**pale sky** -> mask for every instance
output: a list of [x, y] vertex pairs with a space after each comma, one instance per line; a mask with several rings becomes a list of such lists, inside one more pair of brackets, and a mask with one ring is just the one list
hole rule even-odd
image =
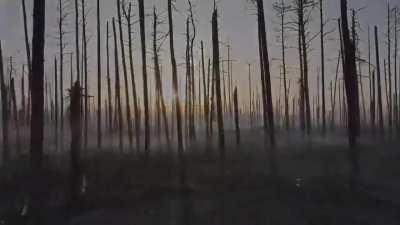
[[[241, 102], [247, 102], [248, 96], [248, 81], [247, 62], [253, 63], [252, 70], [253, 87], [260, 85], [260, 80], [258, 60], [257, 27], [255, 12], [252, 5], [246, 0], [221, 0], [217, 3], [219, 11], [220, 41], [230, 40], [232, 48], [232, 58], [236, 60], [233, 65], [233, 73], [234, 83], [238, 85]], [[20, 80], [21, 63], [25, 63], [25, 49], [22, 17], [21, 0], [0, 0], [0, 37], [3, 47], [4, 57], [14, 56], [17, 65], [17, 79]], [[386, 28], [386, 0], [349, 0], [349, 8], [366, 8], [359, 12], [362, 31], [361, 35], [362, 41], [361, 46], [363, 58], [367, 58], [367, 28], [370, 24], [372, 32], [374, 25], [378, 25], [380, 30], [381, 57], [382, 65], [386, 54], [385, 38], [383, 33]], [[211, 16], [213, 4], [213, 0], [192, 0], [194, 7], [197, 30], [197, 37], [195, 43], [195, 61], [198, 62], [200, 41], [204, 40], [206, 48], [206, 58], [211, 50]], [[46, 73], [52, 80], [54, 71], [53, 64], [54, 56], [58, 56], [58, 47], [55, 38], [57, 34], [57, 8], [58, 0], [46, 0], [46, 48], [45, 53]], [[273, 0], [264, 0], [264, 5], [266, 12], [268, 39], [273, 80], [273, 89], [275, 97], [279, 92], [279, 80], [274, 78], [279, 77], [279, 69], [281, 54], [275, 32], [277, 18], [272, 9]], [[96, 33], [95, 12], [96, 0], [86, 0], [89, 9], [88, 20], [88, 36], [92, 37], [88, 45], [89, 65], [90, 93], [96, 94]], [[176, 6], [179, 12], [174, 12], [175, 38], [176, 51], [178, 64], [184, 63], [185, 47], [184, 31], [188, 5], [186, 0], [177, 0]], [[100, 0], [101, 7], [102, 39], [102, 65], [103, 77], [105, 77], [106, 65], [105, 37], [106, 33], [105, 23], [116, 15], [116, 0]], [[326, 88], [335, 75], [337, 51], [338, 46], [336, 41], [338, 37], [336, 30], [326, 38], [335, 40], [326, 43]], [[311, 89], [311, 95], [315, 94], [317, 69], [320, 65], [319, 37], [312, 42], [312, 50], [310, 54], [310, 69], [309, 82]], [[133, 26], [134, 34], [134, 50], [136, 83], [138, 87], [138, 94], [142, 97], [142, 79], [138, 23]], [[166, 95], [170, 100], [172, 83], [170, 69], [169, 46], [167, 41], [163, 47], [162, 61], [163, 71], [163, 85]], [[291, 94], [297, 94], [298, 64], [298, 54], [296, 49], [287, 49], [289, 72], [288, 76], [291, 80]], [[325, 19], [332, 19], [327, 25], [326, 30], [336, 29], [337, 23], [335, 19], [339, 17], [339, 0], [324, 0], [326, 12]], [[151, 47], [152, 17], [148, 16], [146, 20], [148, 73], [153, 84], [154, 77]], [[145, 7], [146, 13], [150, 14], [154, 5], [156, 6], [161, 18], [166, 19], [167, 0], [145, 0]], [[67, 30], [72, 32], [65, 37], [69, 44], [65, 51], [69, 52], [74, 51], [74, 13], [71, 9], [71, 14], [68, 18]], [[64, 85], [70, 84], [69, 56], [65, 56], [65, 62]], [[316, 32], [319, 27], [319, 9], [315, 8], [314, 12], [311, 32]], [[112, 77], [114, 72], [113, 47], [113, 42], [110, 38], [110, 66]], [[181, 100], [183, 95], [183, 88], [185, 77], [183, 66], [178, 70], [181, 83]], [[27, 0], [29, 30], [31, 30], [32, 0]], [[288, 46], [297, 46], [296, 35], [289, 32]], [[227, 56], [226, 46], [220, 45], [221, 56]], [[138, 12], [137, 4], [135, 0], [133, 10], [137, 19]], [[162, 24], [159, 29], [167, 32], [167, 24]], [[392, 5], [400, 5], [400, 0], [391, 0]], [[294, 14], [290, 15], [286, 19], [295, 18]], [[329, 93], [327, 88], [327, 100], [329, 105]], [[369, 82], [365, 81], [365, 91]], [[104, 78], [103, 82], [104, 88], [106, 83]], [[285, 0], [288, 4], [292, 0]], [[29, 33], [30, 40], [33, 34]], [[376, 57], [372, 56], [373, 63]], [[196, 78], [198, 73], [196, 68]], [[125, 32], [125, 41], [127, 36]]]

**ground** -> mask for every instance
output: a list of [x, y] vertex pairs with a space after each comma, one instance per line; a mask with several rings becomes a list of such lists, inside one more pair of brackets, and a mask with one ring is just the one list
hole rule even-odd
[[[89, 149], [85, 161], [85, 181], [82, 207], [78, 210], [70, 211], [66, 209], [66, 199], [68, 187], [67, 152], [50, 153], [46, 158], [46, 170], [43, 174], [42, 189], [43, 224], [176, 224], [180, 225], [265, 224], [295, 224], [306, 225], [335, 224], [361, 225], [400, 224], [400, 173], [398, 143], [395, 138], [388, 138], [383, 141], [369, 135], [364, 135], [359, 144], [361, 169], [360, 184], [357, 190], [349, 188], [349, 172], [348, 149], [345, 135], [338, 133], [329, 135], [325, 138], [318, 134], [307, 137], [297, 134], [279, 134], [277, 147], [279, 170], [279, 177], [271, 176], [268, 164], [268, 143], [264, 143], [261, 130], [243, 132], [241, 147], [237, 148], [231, 132], [227, 132], [227, 159], [223, 170], [215, 148], [206, 148], [205, 142], [200, 136], [197, 142], [186, 146], [188, 183], [183, 190], [178, 183], [177, 159], [171, 160], [163, 145], [154, 140], [150, 160], [146, 163], [142, 157], [128, 152], [120, 153], [104, 141], [107, 146], [104, 150]], [[24, 201], [30, 181], [27, 158], [20, 158], [3, 166], [0, 176], [0, 224], [30, 224], [29, 210], [23, 211]]]

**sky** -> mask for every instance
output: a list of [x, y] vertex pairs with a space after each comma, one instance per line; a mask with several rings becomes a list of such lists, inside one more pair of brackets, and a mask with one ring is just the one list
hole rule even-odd
[[[247, 63], [251, 64], [252, 86], [261, 91], [260, 82], [257, 36], [257, 24], [254, 7], [248, 0], [218, 0], [217, 5], [219, 12], [219, 35], [221, 42], [230, 43], [233, 61], [233, 76], [234, 84], [238, 86], [240, 101], [246, 106], [249, 98], [248, 83], [248, 70]], [[4, 58], [12, 56], [17, 67], [17, 80], [21, 77], [21, 64], [26, 63], [21, 0], [0, 0], [0, 38], [2, 42]], [[367, 58], [368, 49], [367, 42], [367, 34], [368, 26], [379, 26], [381, 57], [387, 56], [385, 37], [387, 5], [387, 0], [348, 0], [349, 8], [362, 9], [358, 14], [361, 28], [360, 33], [361, 38], [360, 47], [363, 58]], [[326, 27], [326, 31], [333, 31], [327, 35], [326, 52], [326, 87], [335, 76], [336, 62], [338, 51], [338, 35], [336, 18], [340, 17], [339, 8], [340, 0], [324, 0]], [[270, 54], [272, 81], [274, 98], [278, 95], [280, 88], [279, 69], [281, 62], [281, 52], [276, 30], [278, 18], [272, 8], [273, 0], [264, 0], [268, 43]], [[200, 40], [205, 42], [206, 58], [211, 57], [211, 17], [213, 4], [213, 0], [192, 0], [195, 16], [197, 33], [194, 52], [196, 65], [200, 58]], [[57, 32], [58, 0], [46, 0], [46, 16], [45, 69], [50, 81], [54, 76], [54, 57], [58, 57]], [[176, 9], [174, 13], [175, 49], [179, 66], [179, 72], [181, 98], [183, 98], [185, 74], [184, 69], [185, 43], [185, 19], [188, 15], [188, 4], [186, 0], [176, 0]], [[89, 94], [97, 94], [96, 71], [96, 0], [86, 0], [88, 12], [88, 35], [90, 39], [88, 47]], [[146, 36], [148, 71], [150, 78], [150, 83], [154, 83], [154, 74], [151, 50], [152, 19], [150, 15], [155, 6], [164, 23], [160, 25], [160, 30], [166, 32], [168, 28], [166, 18], [167, 0], [145, 0], [146, 22]], [[290, 81], [290, 95], [297, 96], [298, 64], [298, 54], [295, 48], [297, 35], [293, 32], [287, 31], [288, 38], [287, 43], [290, 47], [287, 51], [288, 77]], [[102, 76], [105, 77], [106, 65], [106, 53], [105, 49], [106, 37], [106, 22], [116, 15], [116, 0], [100, 0], [101, 8]], [[309, 81], [311, 96], [316, 95], [316, 88], [317, 76], [320, 65], [320, 48], [319, 37], [311, 41], [309, 70]], [[139, 96], [142, 97], [142, 78], [139, 35], [139, 27], [137, 23], [133, 25], [135, 78]], [[161, 57], [163, 72], [163, 85], [167, 99], [170, 100], [172, 84], [168, 41], [162, 47]], [[66, 34], [67, 46], [65, 52], [74, 51], [74, 13], [72, 7], [67, 20], [66, 30], [70, 33]], [[318, 32], [319, 26], [319, 8], [313, 11], [313, 20], [310, 25], [311, 34]], [[29, 38], [32, 38], [31, 30], [32, 22], [32, 0], [27, 0]], [[70, 79], [69, 62], [69, 57], [65, 57], [65, 63], [64, 84], [69, 84]], [[112, 77], [114, 69], [112, 38], [110, 38], [110, 68]], [[222, 57], [227, 57], [227, 48], [221, 43], [220, 49]], [[133, 10], [136, 21], [138, 13], [137, 1], [133, 0]], [[400, 0], [390, 0], [390, 5], [400, 5]], [[329, 90], [326, 88], [327, 100], [329, 105]], [[288, 15], [287, 20], [294, 19], [295, 15]], [[364, 86], [367, 91], [368, 81], [364, 80]], [[103, 78], [103, 91], [107, 82]], [[289, 5], [293, 0], [284, 0]], [[195, 75], [198, 76], [197, 66]], [[126, 32], [123, 38], [127, 39]], [[371, 60], [375, 62], [374, 55]], [[154, 89], [152, 84], [150, 90]]]

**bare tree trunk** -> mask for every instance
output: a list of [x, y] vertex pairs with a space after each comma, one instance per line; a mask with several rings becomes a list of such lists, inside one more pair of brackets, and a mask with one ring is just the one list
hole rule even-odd
[[398, 77], [397, 70], [397, 62], [398, 46], [398, 42], [397, 38], [398, 30], [397, 31], [398, 23], [398, 9], [396, 6], [394, 9], [394, 39], [395, 44], [394, 57], [394, 90], [395, 88], [394, 95], [394, 101], [393, 99], [394, 107], [394, 117], [395, 125], [398, 132], [400, 129], [399, 118], [399, 114], [398, 95], [398, 83], [397, 75]]
[[18, 112], [16, 98], [15, 88], [14, 79], [12, 78], [10, 82], [10, 93], [13, 107], [14, 117], [15, 126], [16, 132], [16, 152], [18, 156], [21, 154], [21, 145], [20, 134], [20, 130], [18, 118]]
[[202, 40], [201, 42], [201, 64], [202, 68], [203, 94], [203, 100], [204, 114], [204, 118], [206, 133], [207, 141], [210, 136], [209, 131], [208, 119], [209, 117], [209, 98], [207, 90], [208, 83], [208, 79], [207, 82], [207, 86], [206, 83], [205, 67], [204, 60], [204, 45]]
[[101, 149], [102, 145], [102, 136], [101, 115], [102, 117], [101, 110], [101, 47], [100, 26], [100, 4], [99, 0], [97, 0], [97, 90], [97, 119], [97, 145], [98, 149]]
[[219, 138], [220, 160], [224, 161], [225, 159], [225, 142], [224, 131], [223, 114], [221, 94], [220, 74], [219, 59], [219, 48], [218, 25], [218, 13], [216, 8], [215, 7], [212, 16], [212, 33], [213, 55], [213, 68], [215, 76], [216, 90], [217, 112], [218, 130]]
[[3, 162], [7, 162], [9, 159], [9, 150], [8, 129], [8, 117], [7, 100], [7, 94], [6, 87], [4, 79], [3, 57], [2, 52], [1, 41], [0, 44], [0, 81], [1, 91], [2, 111], [2, 125], [3, 145], [3, 152], [2, 156]]
[[370, 28], [368, 25], [368, 67], [369, 79], [370, 99], [370, 128], [373, 134], [375, 133], [375, 126], [376, 128], [375, 121], [375, 81], [374, 72], [371, 72], [371, 52], [370, 33]]
[[58, 148], [58, 110], [58, 87], [57, 89], [58, 83], [57, 66], [57, 60], [55, 57], [54, 62], [54, 83], [55, 81], [54, 88], [54, 110], [55, 128], [54, 132], [55, 142], [55, 149], [57, 152]]
[[117, 0], [117, 11], [118, 19], [119, 33], [120, 45], [122, 61], [123, 74], [124, 76], [125, 101], [126, 112], [127, 122], [128, 133], [129, 145], [130, 150], [133, 152], [133, 139], [132, 124], [131, 115], [130, 104], [129, 91], [127, 73], [126, 63], [125, 56], [125, 49], [124, 47], [125, 45], [123, 37], [122, 23], [121, 14], [121, 4], [120, 0]]
[[391, 13], [390, 4], [388, 0], [387, 5], [387, 19], [388, 17], [387, 24], [387, 32], [388, 40], [387, 38], [388, 47], [387, 51], [388, 57], [388, 102], [388, 125], [389, 133], [393, 132], [392, 131], [393, 125], [393, 119], [392, 114], [393, 116], [392, 109], [392, 83], [391, 60], [392, 55], [391, 54], [391, 20], [390, 22]]
[[26, 11], [25, 0], [22, 0], [23, 17], [24, 27], [25, 45], [27, 61], [28, 69], [28, 106], [27, 119], [28, 123], [30, 120], [30, 116], [31, 100], [31, 76], [32, 72], [31, 57], [31, 49], [30, 49], [28, 33], [27, 26], [27, 20]]
[[108, 112], [109, 116], [108, 119], [109, 132], [112, 133], [113, 128], [113, 124], [112, 120], [113, 116], [112, 103], [111, 84], [110, 73], [109, 51], [109, 23], [107, 20], [107, 27], [106, 46], [107, 64], [107, 81], [108, 99]]
[[82, 65], [82, 78], [84, 89], [84, 146], [85, 154], [87, 153], [88, 139], [89, 114], [88, 109], [89, 111], [89, 106], [88, 101], [89, 103], [88, 86], [88, 78], [87, 57], [87, 46], [86, 25], [87, 21], [86, 19], [85, 0], [81, 0], [82, 14], [82, 52], [83, 56], [82, 57], [83, 62]]
[[375, 40], [376, 60], [377, 78], [377, 82], [378, 94], [377, 98], [378, 110], [378, 124], [379, 132], [382, 136], [384, 133], [383, 117], [382, 100], [381, 81], [380, 65], [379, 58], [379, 53], [378, 34], [378, 29], [375, 25], [374, 29], [375, 35]]
[[26, 98], [25, 93], [25, 76], [24, 78], [25, 72], [25, 68], [23, 63], [22, 67], [21, 78], [21, 107], [20, 122], [22, 126], [25, 126], [26, 111], [25, 98]]
[[116, 118], [118, 118], [119, 142], [119, 149], [121, 153], [123, 150], [123, 129], [122, 112], [121, 105], [120, 88], [119, 67], [118, 55], [117, 38], [115, 26], [115, 18], [113, 18], [112, 22], [113, 28], [114, 44], [114, 48], [115, 68], [115, 88], [116, 94], [115, 94], [118, 113], [117, 115], [116, 113]]
[[[60, 63], [59, 61], [60, 67], [60, 72], [59, 70], [60, 76], [60, 124], [60, 128], [61, 134], [60, 132], [61, 142], [61, 147], [62, 149], [64, 145], [63, 143], [64, 137], [63, 133], [64, 125], [64, 114], [63, 87], [64, 89], [63, 84], [64, 54], [64, 45], [63, 38], [64, 32], [63, 30], [64, 20], [66, 16], [63, 11], [63, 7], [62, 0], [59, 0], [59, 19], [58, 23], [59, 33], [59, 55]], [[54, 87], [57, 89], [57, 86]]]
[[76, 81], [70, 92], [70, 103], [71, 101], [70, 110], [70, 115], [71, 137], [70, 164], [71, 175], [70, 176], [70, 205], [74, 208], [79, 207], [81, 198], [80, 195], [80, 182], [82, 174], [81, 161], [80, 157], [81, 151], [82, 124], [81, 113], [81, 102], [82, 90], [80, 86], [78, 81]]
[[134, 124], [136, 139], [136, 144], [137, 152], [139, 152], [140, 148], [140, 120], [138, 104], [136, 86], [135, 82], [135, 78], [133, 62], [133, 58], [132, 37], [132, 33], [131, 12], [131, 3], [129, 3], [128, 9], [128, 13], [126, 12], [124, 6], [123, 8], [123, 12], [124, 12], [127, 23], [128, 31], [128, 40], [129, 56], [130, 68], [132, 87], [132, 92], [134, 107]]
[[173, 23], [172, 10], [172, 4], [171, 0], [168, 0], [168, 18], [169, 30], [169, 34], [171, 61], [172, 74], [173, 88], [175, 108], [177, 128], [178, 150], [179, 159], [180, 165], [180, 177], [179, 175], [180, 184], [183, 185], [186, 183], [186, 171], [184, 154], [183, 150], [182, 129], [181, 113], [179, 95], [178, 85], [177, 68], [175, 56], [174, 45]]
[[[350, 32], [348, 27], [347, 10], [347, 0], [341, 0], [341, 12], [342, 32], [342, 36], [344, 49], [344, 53], [343, 57], [345, 62], [343, 66], [344, 80], [346, 88], [347, 101], [348, 109], [348, 125], [350, 152], [349, 156], [351, 164], [351, 183], [354, 188], [357, 187], [359, 172], [360, 171], [359, 164], [359, 153], [357, 147], [358, 128], [359, 124], [359, 112], [358, 91], [355, 49], [354, 40], [351, 40], [350, 36]], [[354, 35], [354, 29], [353, 32]]]
[[154, 15], [154, 22], [153, 27], [154, 25], [153, 40], [154, 64], [155, 71], [156, 95], [159, 100], [157, 107], [159, 108], [161, 107], [162, 114], [165, 131], [166, 141], [167, 139], [167, 146], [169, 150], [171, 148], [170, 144], [169, 129], [166, 110], [165, 101], [164, 101], [162, 85], [161, 73], [159, 65], [158, 53], [157, 40], [157, 30], [158, 18], [156, 13], [156, 9], [154, 7], [153, 17]]
[[278, 168], [276, 160], [275, 143], [275, 137], [274, 118], [273, 105], [272, 101], [271, 80], [268, 49], [267, 44], [265, 26], [265, 22], [263, 2], [262, 0], [257, 0], [258, 29], [259, 29], [260, 46], [259, 46], [262, 50], [262, 56], [261, 60], [264, 70], [265, 76], [265, 92], [266, 104], [267, 108], [264, 108], [264, 114], [267, 114], [268, 122], [268, 126], [269, 130], [268, 131], [270, 140], [271, 148], [269, 152], [269, 160], [271, 172], [274, 176], [278, 174]]
[[40, 170], [42, 166], [43, 146], [43, 138], [44, 110], [43, 106], [44, 102], [43, 82], [44, 74], [44, 48], [45, 36], [44, 38], [45, 30], [45, 0], [34, 0], [33, 23], [33, 29], [32, 48], [33, 52], [32, 63], [32, 75], [31, 79], [32, 83], [32, 93], [31, 132], [30, 148], [31, 156], [31, 165], [34, 172]]
[[326, 132], [326, 116], [325, 97], [325, 69], [324, 50], [324, 28], [323, 13], [323, 9], [322, 0], [319, 0], [320, 4], [320, 27], [321, 47], [321, 85], [322, 94], [321, 92], [322, 98], [322, 132], [324, 136]]
[[145, 29], [145, 21], [144, 6], [144, 2], [143, 0], [139, 0], [139, 10], [140, 26], [140, 30], [142, 59], [143, 80], [144, 100], [144, 114], [145, 124], [145, 157], [147, 160], [149, 156], [150, 138], [150, 134], [149, 113], [149, 109], [148, 105], [149, 105], [148, 97], [147, 70], [146, 56]]
[[235, 87], [233, 95], [234, 110], [235, 126], [236, 141], [237, 149], [239, 149], [241, 141], [240, 137], [240, 133], [239, 116], [239, 111], [238, 100], [238, 96], [237, 87]]
[[75, 44], [76, 58], [76, 62], [77, 80], [80, 85], [81, 80], [80, 75], [80, 62], [79, 55], [80, 57], [79, 48], [79, 11], [78, 0], [75, 0]]

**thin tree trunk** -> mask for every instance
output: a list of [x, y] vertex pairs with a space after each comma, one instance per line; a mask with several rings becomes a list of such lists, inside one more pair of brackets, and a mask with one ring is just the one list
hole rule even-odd
[[97, 145], [98, 149], [101, 149], [102, 145], [102, 130], [101, 115], [102, 117], [101, 110], [101, 47], [100, 26], [100, 4], [99, 0], [97, 0], [97, 90], [97, 119]]
[[128, 40], [129, 58], [130, 68], [132, 87], [132, 92], [134, 107], [134, 124], [136, 139], [136, 149], [138, 153], [140, 149], [140, 120], [137, 95], [136, 87], [134, 69], [133, 62], [133, 58], [132, 37], [132, 33], [131, 12], [131, 3], [129, 3], [128, 10], [128, 14], [125, 10], [125, 8], [123, 8], [125, 16], [127, 22], [128, 32]]
[[116, 94], [115, 94], [118, 113], [118, 114], [115, 115], [118, 120], [119, 140], [119, 149], [122, 154], [123, 148], [123, 131], [122, 110], [121, 106], [120, 87], [119, 68], [118, 51], [117, 42], [117, 38], [115, 26], [115, 18], [113, 18], [112, 22], [113, 28], [114, 44], [114, 48], [115, 68], [115, 88]]
[[82, 93], [81, 88], [78, 81], [76, 81], [70, 92], [70, 115], [71, 137], [70, 162], [70, 168], [71, 172], [70, 181], [70, 205], [75, 208], [79, 207], [81, 198], [80, 195], [80, 181], [82, 174], [81, 161], [80, 157], [81, 151], [82, 123], [81, 114], [81, 99]]
[[159, 104], [157, 106], [158, 108], [162, 107], [161, 108], [162, 113], [166, 139], [167, 141], [167, 146], [169, 150], [171, 148], [170, 144], [169, 129], [165, 103], [163, 95], [162, 82], [158, 56], [157, 37], [157, 28], [158, 18], [156, 13], [156, 9], [154, 7], [154, 21], [153, 44], [154, 60], [156, 91], [156, 95], [159, 100]]
[[240, 133], [239, 116], [239, 111], [238, 100], [238, 96], [237, 87], [235, 87], [233, 95], [234, 111], [235, 127], [236, 141], [237, 149], [239, 149], [241, 141], [240, 137]]
[[20, 156], [21, 154], [21, 145], [20, 134], [20, 130], [18, 118], [18, 111], [17, 106], [15, 89], [14, 78], [12, 78], [10, 82], [10, 93], [13, 107], [14, 117], [15, 126], [16, 132], [16, 150], [17, 156]]
[[207, 141], [210, 136], [209, 133], [208, 117], [209, 119], [209, 103], [208, 105], [209, 100], [208, 91], [207, 93], [208, 79], [207, 82], [207, 86], [206, 83], [205, 67], [204, 60], [204, 45], [202, 40], [201, 43], [201, 61], [203, 84], [203, 100], [204, 114], [204, 118], [206, 133]]
[[145, 21], [144, 6], [144, 2], [143, 0], [139, 0], [139, 11], [140, 25], [140, 29], [142, 60], [143, 79], [144, 101], [144, 108], [145, 129], [145, 158], [148, 159], [149, 155], [150, 139], [149, 108], [148, 93], [147, 88], [148, 90], [147, 77], [147, 67], [146, 58], [145, 27]]
[[120, 46], [122, 61], [122, 65], [124, 78], [125, 102], [126, 111], [127, 123], [128, 132], [129, 146], [130, 149], [133, 153], [133, 136], [132, 127], [131, 112], [130, 107], [129, 88], [128, 83], [127, 72], [125, 56], [125, 49], [124, 47], [125, 45], [123, 37], [122, 23], [121, 12], [121, 2], [120, 0], [116, 0], [117, 2], [117, 12], [118, 18], [119, 34]]
[[8, 117], [7, 100], [7, 94], [4, 76], [3, 59], [1, 43], [0, 41], [0, 83], [1, 91], [2, 111], [2, 125], [3, 145], [3, 151], [2, 158], [4, 163], [8, 161], [9, 159], [9, 150], [8, 129]]
[[375, 40], [376, 60], [377, 78], [377, 82], [378, 94], [377, 98], [378, 110], [378, 124], [379, 132], [382, 136], [384, 133], [383, 117], [382, 100], [381, 81], [380, 63], [379, 60], [379, 53], [378, 34], [378, 29], [375, 25], [374, 29], [375, 35]]
[[54, 88], [54, 114], [55, 128], [54, 132], [55, 142], [55, 146], [56, 152], [58, 149], [58, 111], [58, 87], [57, 89], [58, 83], [57, 65], [57, 60], [55, 57], [54, 62], [54, 83], [55, 81]]
[[112, 120], [113, 116], [112, 103], [111, 84], [110, 73], [110, 69], [109, 50], [109, 23], [107, 20], [107, 27], [106, 46], [107, 64], [107, 82], [108, 100], [108, 112], [109, 116], [108, 119], [109, 132], [112, 133], [113, 128], [113, 124]]
[[78, 0], [75, 0], [75, 44], [76, 58], [76, 62], [77, 80], [80, 85], [81, 80], [80, 75], [80, 61], [79, 56], [80, 58], [79, 47], [79, 11]]
[[213, 68], [215, 76], [215, 80], [217, 108], [218, 133], [219, 140], [220, 160], [224, 161], [225, 159], [225, 142], [224, 131], [223, 114], [221, 94], [220, 74], [219, 49], [218, 24], [218, 12], [216, 8], [215, 7], [212, 16], [212, 33], [213, 55]]
[[321, 92], [322, 98], [322, 132], [324, 136], [326, 132], [326, 116], [325, 97], [325, 69], [324, 50], [324, 28], [323, 13], [323, 9], [322, 0], [319, 0], [320, 4], [320, 27], [321, 47], [321, 85], [322, 94]]
[[28, 104], [27, 121], [30, 121], [30, 117], [31, 99], [31, 76], [32, 72], [31, 57], [31, 51], [29, 43], [28, 31], [27, 26], [27, 20], [26, 11], [25, 0], [22, 0], [23, 18], [24, 26], [25, 46], [27, 60], [28, 68]]

